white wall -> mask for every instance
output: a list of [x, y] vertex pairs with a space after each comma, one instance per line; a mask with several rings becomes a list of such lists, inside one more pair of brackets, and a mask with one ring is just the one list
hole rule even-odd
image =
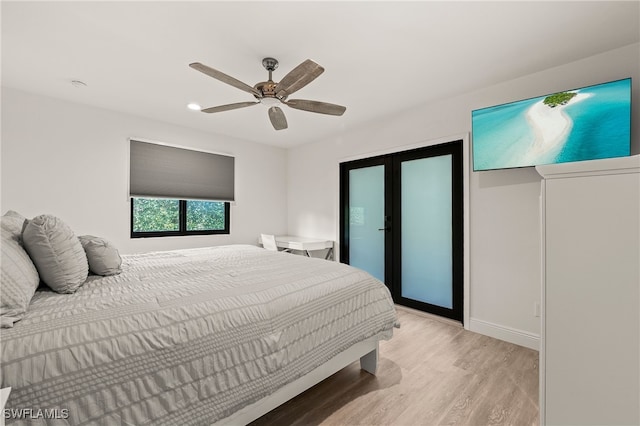
[[[238, 243], [256, 244], [259, 232], [287, 233], [286, 204], [287, 153], [284, 149], [246, 142], [219, 135], [210, 134], [143, 118], [26, 93], [8, 88], [2, 88], [1, 205], [2, 213], [12, 208], [29, 218], [47, 212], [60, 217], [79, 234], [92, 234], [108, 238], [124, 253]], [[130, 239], [130, 205], [127, 198], [128, 154], [128, 137], [135, 137], [204, 150], [234, 155], [236, 171], [236, 203], [231, 206], [231, 234], [227, 235]]]
[[[313, 144], [289, 150], [288, 229], [291, 234], [338, 239], [338, 163], [347, 158], [422, 143], [467, 133], [471, 131], [471, 110], [573, 88], [629, 77], [633, 78], [633, 106], [640, 105], [639, 83], [640, 79], [640, 44], [635, 44], [579, 61], [503, 83], [499, 85], [409, 110], [404, 114], [373, 122], [366, 128]], [[468, 295], [470, 322], [464, 326], [476, 331], [537, 349], [540, 330], [540, 319], [534, 316], [534, 303], [540, 302], [540, 262], [539, 205], [540, 178], [533, 168], [470, 173], [470, 291]], [[632, 153], [640, 153], [640, 128], [635, 111], [632, 133]]]
[[[556, 91], [633, 76], [633, 153], [640, 153], [640, 132], [636, 105], [640, 105], [640, 44], [635, 44], [586, 59], [481, 90], [409, 110], [403, 114], [374, 122], [366, 128], [289, 151], [193, 130], [147, 119], [44, 97], [6, 88], [2, 88], [1, 211], [14, 209], [29, 217], [46, 212], [60, 216], [80, 234], [90, 233], [111, 239], [124, 253], [237, 243], [254, 243], [259, 232], [284, 233], [338, 239], [338, 163], [342, 159], [433, 141], [470, 132], [470, 110]], [[540, 301], [538, 194], [540, 179], [536, 172], [530, 169], [492, 171], [470, 174], [470, 291], [468, 295], [470, 321], [465, 325], [474, 330], [520, 344], [536, 347], [540, 320], [533, 316], [533, 304]], [[126, 199], [127, 171], [127, 140], [130, 136], [235, 155], [237, 202], [231, 209], [231, 235], [140, 239], [129, 239], [130, 207]]]

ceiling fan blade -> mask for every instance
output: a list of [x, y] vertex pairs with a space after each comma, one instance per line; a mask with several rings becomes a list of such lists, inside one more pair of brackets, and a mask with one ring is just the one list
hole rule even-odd
[[292, 99], [284, 102], [283, 103], [290, 107], [301, 110], [317, 113], [325, 114], [330, 115], [341, 116], [346, 111], [346, 107], [339, 105], [324, 102], [308, 100], [296, 99]]
[[232, 86], [252, 94], [258, 97], [262, 97], [262, 94], [256, 89], [234, 78], [219, 71], [202, 64], [198, 62], [189, 64], [190, 67], [207, 75]]
[[268, 114], [271, 122], [275, 130], [280, 130], [285, 129], [288, 127], [287, 123], [286, 118], [283, 112], [279, 107], [274, 106], [268, 109]]
[[324, 72], [324, 68], [311, 60], [307, 59], [291, 71], [277, 84], [276, 93], [279, 98], [283, 98], [291, 94], [305, 86], [315, 79]]
[[237, 109], [254, 105], [261, 103], [259, 102], [239, 102], [241, 103], [236, 103], [207, 108], [200, 111], [208, 113], [213, 113]]

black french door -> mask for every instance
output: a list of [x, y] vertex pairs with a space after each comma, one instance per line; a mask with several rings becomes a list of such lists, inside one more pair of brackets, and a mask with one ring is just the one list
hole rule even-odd
[[389, 288], [396, 303], [460, 321], [463, 313], [463, 200], [462, 140], [443, 144], [342, 163], [340, 167], [340, 224], [340, 260], [365, 270], [385, 283]]

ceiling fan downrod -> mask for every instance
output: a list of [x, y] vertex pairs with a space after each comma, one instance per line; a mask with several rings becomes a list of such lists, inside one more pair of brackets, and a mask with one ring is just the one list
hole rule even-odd
[[269, 73], [269, 80], [272, 81], [272, 72], [276, 69], [277, 69], [279, 64], [277, 60], [273, 58], [269, 57], [262, 59], [262, 63], [264, 67]]

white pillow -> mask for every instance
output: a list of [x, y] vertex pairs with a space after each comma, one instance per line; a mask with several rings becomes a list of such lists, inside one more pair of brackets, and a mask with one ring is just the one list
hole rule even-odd
[[39, 273], [40, 279], [52, 289], [59, 293], [73, 293], [86, 281], [88, 274], [88, 261], [84, 250], [79, 240], [70, 227], [60, 219], [51, 215], [40, 215], [27, 222], [22, 235], [24, 245]]
[[78, 237], [85, 251], [88, 261], [90, 271], [95, 274], [103, 276], [114, 275], [121, 273], [122, 260], [115, 246], [106, 239], [89, 235]]
[[21, 319], [27, 311], [30, 302], [39, 284], [39, 278], [38, 273], [33, 263], [21, 244], [21, 233], [26, 219], [16, 212], [10, 211], [0, 218], [1, 238], [0, 244], [1, 254], [1, 270], [2, 282], [0, 288], [0, 327], [5, 328], [13, 327], [13, 323]]

